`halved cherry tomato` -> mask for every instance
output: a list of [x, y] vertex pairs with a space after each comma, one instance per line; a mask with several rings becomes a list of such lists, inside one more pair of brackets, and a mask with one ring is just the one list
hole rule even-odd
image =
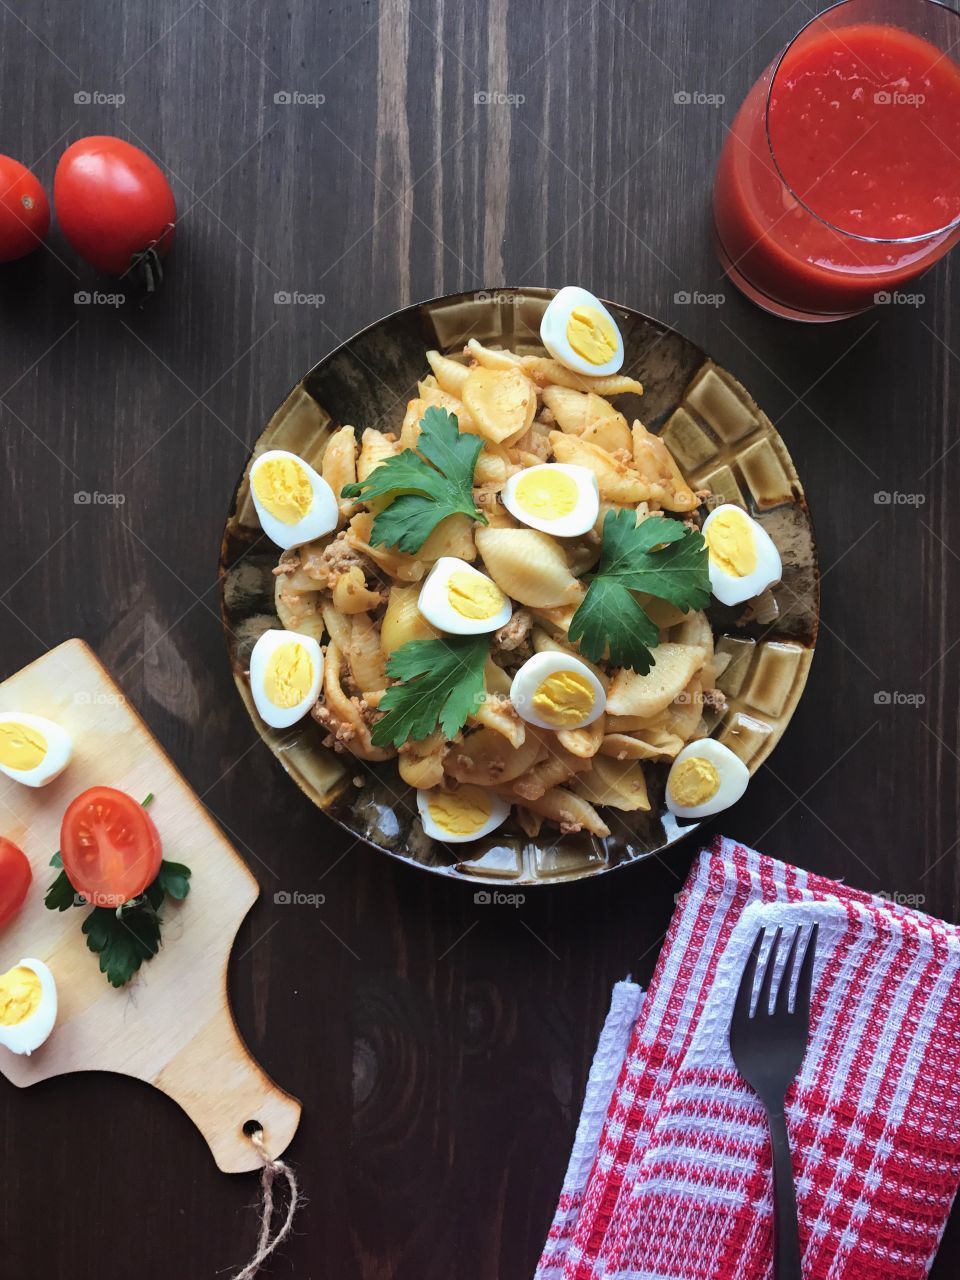
[[140, 894], [156, 878], [162, 858], [161, 842], [156, 826], [142, 805], [123, 792], [110, 787], [96, 786], [82, 793], [68, 806], [62, 822], [60, 850], [64, 869], [74, 888], [94, 906], [117, 907]]
[[38, 247], [46, 236], [50, 226], [50, 208], [45, 192], [36, 178], [22, 163], [8, 156], [0, 155], [0, 262], [8, 262], [24, 257]]
[[5, 838], [0, 838], [0, 927], [6, 925], [17, 913], [22, 905], [32, 878], [31, 867], [25, 855], [20, 848]]
[[78, 140], [66, 149], [58, 164], [54, 184], [55, 211], [64, 235], [79, 255], [98, 269], [117, 276], [125, 273], [146, 253], [163, 258], [172, 246], [177, 207], [169, 183], [157, 164], [143, 151], [120, 138], [109, 136], [92, 136]]

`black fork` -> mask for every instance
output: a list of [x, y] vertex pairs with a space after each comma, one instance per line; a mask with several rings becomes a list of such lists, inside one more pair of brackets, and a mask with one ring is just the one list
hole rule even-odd
[[[732, 1016], [729, 1039], [732, 1056], [741, 1075], [755, 1091], [766, 1109], [773, 1154], [774, 1206], [774, 1269], [776, 1280], [802, 1280], [796, 1196], [784, 1106], [786, 1091], [802, 1065], [809, 1034], [809, 1004], [818, 928], [815, 924], [801, 947], [802, 926], [794, 930], [772, 1012], [770, 1002], [783, 930], [777, 929], [766, 960], [755, 1011], [751, 1014], [752, 996], [765, 930], [758, 932], [740, 984]], [[789, 996], [795, 974], [797, 978], [794, 1006], [789, 1008]]]

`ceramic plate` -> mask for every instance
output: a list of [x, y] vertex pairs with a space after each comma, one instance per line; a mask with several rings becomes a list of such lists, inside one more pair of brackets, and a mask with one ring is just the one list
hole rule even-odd
[[[546, 827], [534, 841], [509, 824], [487, 838], [452, 850], [423, 836], [412, 792], [399, 778], [394, 762], [373, 766], [323, 748], [324, 731], [308, 717], [288, 732], [271, 731], [256, 716], [246, 677], [250, 648], [264, 629], [280, 625], [274, 607], [274, 569], [280, 552], [261, 533], [248, 491], [249, 462], [267, 448], [287, 448], [317, 466], [329, 434], [343, 423], [398, 430], [408, 400], [427, 371], [426, 349], [458, 353], [469, 338], [528, 354], [540, 354], [539, 321], [554, 290], [523, 288], [451, 295], [406, 308], [369, 326], [318, 363], [291, 392], [263, 430], [239, 482], [225, 528], [221, 556], [221, 599], [226, 638], [235, 681], [256, 729], [292, 779], [315, 804], [347, 830], [386, 853], [432, 872], [505, 887], [567, 881], [602, 873], [664, 850], [693, 828], [678, 825], [662, 804], [667, 765], [650, 765], [646, 772], [652, 809], [644, 815], [601, 810], [612, 834], [603, 841], [584, 833], [563, 835]], [[819, 582], [813, 531], [800, 480], [782, 438], [743, 386], [690, 340], [654, 319], [614, 303], [607, 303], [623, 333], [626, 355], [623, 371], [643, 382], [645, 395], [618, 397], [617, 406], [663, 436], [693, 489], [707, 487], [721, 500], [740, 502], [770, 533], [783, 559], [783, 581], [773, 592], [774, 605], [761, 621], [742, 623], [743, 605], [731, 610], [715, 602], [709, 614], [719, 649], [732, 657], [719, 681], [729, 706], [710, 731], [756, 771], [779, 740], [805, 686], [817, 634]]]

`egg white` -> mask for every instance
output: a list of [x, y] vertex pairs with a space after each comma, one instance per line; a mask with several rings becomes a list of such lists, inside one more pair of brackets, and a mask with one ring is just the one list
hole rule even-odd
[[[600, 681], [589, 667], [574, 656], [554, 651], [543, 651], [535, 654], [524, 663], [515, 674], [510, 688], [510, 699], [519, 716], [529, 723], [552, 732], [559, 732], [565, 729], [582, 728], [594, 722], [604, 711], [606, 704], [606, 694]], [[558, 727], [540, 716], [533, 704], [534, 694], [546, 678], [559, 671], [572, 671], [586, 680], [591, 686], [594, 697], [589, 713], [577, 724]]]
[[748, 523], [757, 555], [757, 567], [751, 574], [739, 577], [728, 574], [714, 559], [708, 552], [708, 570], [712, 593], [721, 603], [732, 606], [754, 598], [772, 585], [780, 581], [782, 576], [782, 562], [778, 549], [764, 528], [736, 504], [721, 504], [709, 514], [703, 524], [702, 531], [705, 536], [713, 520], [722, 512], [733, 509], [738, 512]]
[[[679, 818], [696, 819], [710, 816], [732, 806], [744, 795], [750, 779], [749, 770], [740, 758], [726, 746], [712, 738], [704, 738], [690, 743], [679, 752], [673, 762], [667, 779], [665, 798], [668, 809]], [[685, 806], [674, 802], [670, 788], [671, 779], [675, 770], [680, 763], [690, 757], [703, 758], [713, 765], [720, 777], [720, 785], [715, 795], [700, 805]]]
[[[323, 675], [324, 657], [317, 640], [304, 634], [280, 629], [269, 629], [260, 636], [251, 652], [249, 672], [250, 686], [256, 708], [262, 720], [271, 727], [278, 729], [288, 728], [308, 713], [318, 698]], [[289, 642], [296, 642], [302, 645], [309, 653], [313, 666], [313, 678], [306, 694], [300, 701], [290, 708], [281, 708], [272, 703], [266, 694], [264, 681], [269, 660], [277, 648]]]
[[67, 731], [54, 722], [40, 716], [24, 712], [0, 713], [0, 724], [14, 722], [36, 730], [43, 735], [47, 744], [47, 750], [40, 764], [29, 770], [22, 770], [0, 764], [0, 771], [12, 779], [32, 788], [43, 787], [59, 777], [67, 766], [72, 756], [72, 740]]
[[[622, 336], [614, 318], [606, 307], [591, 292], [576, 286], [568, 286], [561, 289], [549, 303], [541, 322], [540, 335], [544, 346], [552, 357], [569, 369], [588, 376], [599, 377], [617, 373], [624, 363], [624, 346]], [[601, 365], [594, 365], [574, 351], [567, 337], [567, 328], [571, 313], [577, 306], [589, 306], [601, 312], [612, 323], [617, 339], [617, 350], [609, 361]]]
[[434, 839], [449, 844], [468, 842], [489, 834], [503, 823], [509, 815], [511, 807], [509, 802], [491, 792], [484, 792], [492, 806], [489, 817], [475, 830], [466, 834], [449, 833], [439, 826], [430, 815], [429, 805], [431, 796], [438, 792], [439, 788], [417, 790], [416, 794], [417, 804], [425, 834]]
[[440, 557], [426, 579], [418, 597], [418, 608], [423, 617], [437, 629], [449, 634], [464, 635], [476, 635], [494, 631], [505, 625], [512, 616], [512, 602], [504, 594], [504, 605], [489, 618], [472, 619], [461, 615], [448, 601], [448, 581], [454, 572], [465, 572], [491, 584], [494, 580], [482, 573], [467, 562], [456, 557]]
[[18, 1024], [11, 1026], [0, 1026], [0, 1044], [13, 1053], [29, 1055], [43, 1044], [51, 1033], [56, 1021], [58, 1009], [58, 999], [56, 983], [52, 973], [45, 963], [37, 959], [24, 958], [11, 968], [22, 967], [32, 970], [37, 976], [41, 985], [40, 1001], [34, 1013]]
[[[537, 530], [560, 537], [575, 537], [583, 534], [595, 526], [599, 513], [599, 489], [596, 475], [585, 467], [572, 464], [546, 463], [524, 469], [509, 478], [501, 493], [502, 501], [508, 512], [521, 522]], [[568, 514], [551, 519], [541, 518], [529, 513], [518, 500], [516, 494], [520, 482], [528, 475], [542, 471], [557, 471], [568, 475], [576, 484], [578, 496], [574, 509]]]
[[[274, 543], [283, 549], [301, 545], [331, 532], [336, 528], [339, 516], [337, 500], [332, 488], [310, 465], [296, 455], [284, 450], [269, 450], [260, 455], [250, 467], [250, 492], [263, 530]], [[309, 509], [302, 519], [291, 525], [285, 524], [269, 513], [261, 504], [254, 489], [253, 480], [260, 467], [270, 460], [281, 458], [294, 459], [307, 474], [312, 490], [312, 501]]]

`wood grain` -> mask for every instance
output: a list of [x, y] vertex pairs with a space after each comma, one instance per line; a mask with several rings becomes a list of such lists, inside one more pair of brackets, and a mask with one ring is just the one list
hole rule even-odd
[[[250, 1122], [259, 1124], [266, 1153], [277, 1157], [286, 1149], [299, 1121], [300, 1103], [279, 1089], [253, 1061], [236, 1029], [226, 992], [226, 967], [236, 932], [259, 894], [257, 882], [88, 647], [77, 639], [60, 644], [0, 684], [0, 711], [30, 710], [64, 727], [73, 742], [73, 756], [65, 772], [47, 787], [33, 790], [0, 776], [0, 806], [6, 831], [30, 860], [34, 884], [21, 911], [3, 933], [4, 967], [12, 967], [24, 953], [47, 962], [57, 983], [58, 1017], [51, 1039], [31, 1055], [2, 1054], [0, 1073], [20, 1088], [79, 1071], [114, 1071], [149, 1083], [178, 1103], [194, 1121], [223, 1172], [250, 1172], [262, 1164], [243, 1129]], [[165, 855], [192, 867], [191, 893], [182, 904], [165, 903], [162, 913], [165, 944], [129, 985], [118, 991], [107, 984], [81, 933], [81, 912], [50, 912], [42, 896], [56, 874], [50, 868], [51, 851], [59, 846], [61, 815], [72, 797], [105, 780], [133, 797], [153, 796], [151, 810], [162, 833]]]
[[[376, 1280], [518, 1280], [531, 1274], [558, 1193], [591, 1054], [613, 982], [628, 973], [647, 979], [695, 846], [591, 884], [532, 895], [520, 909], [475, 905], [470, 893], [349, 845], [297, 792], [259, 744], [233, 688], [216, 611], [216, 558], [224, 514], [250, 442], [305, 369], [349, 333], [413, 299], [485, 285], [582, 283], [680, 326], [745, 383], [784, 436], [810, 498], [824, 570], [823, 624], [808, 689], [786, 738], [722, 827], [725, 833], [868, 889], [921, 896], [928, 912], [960, 918], [958, 644], [960, 636], [960, 399], [955, 254], [919, 284], [926, 301], [825, 328], [800, 328], [762, 316], [724, 285], [710, 245], [708, 189], [725, 130], [749, 85], [806, 16], [773, 0], [575, 3], [571, 0], [374, 0], [322, 6], [266, 0], [77, 0], [69, 6], [21, 0], [0, 10], [6, 151], [33, 165], [49, 191], [60, 148], [83, 133], [116, 132], [154, 148], [172, 177], [182, 218], [163, 296], [147, 309], [73, 305], [75, 290], [112, 287], [77, 261], [55, 229], [48, 249], [0, 271], [0, 497], [7, 558], [0, 576], [0, 664], [5, 675], [74, 633], [96, 648], [258, 878], [263, 893], [240, 929], [229, 978], [238, 1027], [264, 1068], [304, 1101], [304, 1119], [291, 1148], [310, 1201], [274, 1273]], [[0, 1130], [7, 1159], [0, 1236], [10, 1274], [68, 1280], [100, 1273], [105, 1257], [133, 1259], [141, 1276], [210, 1276], [248, 1257], [256, 1235], [253, 1182], [222, 1177], [181, 1109], [125, 1078], [91, 1074], [17, 1090], [0, 1080]], [[932, 1275], [945, 1280], [960, 1268], [960, 1223], [950, 1226]], [[53, 1187], [66, 1188], [49, 1229], [29, 1227]], [[123, 107], [73, 103], [79, 89], [126, 93]], [[678, 90], [726, 94], [721, 108], [675, 105]], [[123, 493], [124, 505], [73, 505], [77, 490]], [[274, 104], [275, 92], [324, 94], [322, 107]], [[321, 908], [274, 902], [276, 892], [324, 893]], [[726, 294], [718, 307], [677, 305], [682, 291]], [[280, 291], [324, 295], [323, 305], [273, 303]], [[924, 503], [876, 505], [877, 491], [919, 494]], [[523, 95], [518, 105], [481, 105], [476, 93]], [[874, 703], [878, 692], [916, 695], [913, 703]]]

